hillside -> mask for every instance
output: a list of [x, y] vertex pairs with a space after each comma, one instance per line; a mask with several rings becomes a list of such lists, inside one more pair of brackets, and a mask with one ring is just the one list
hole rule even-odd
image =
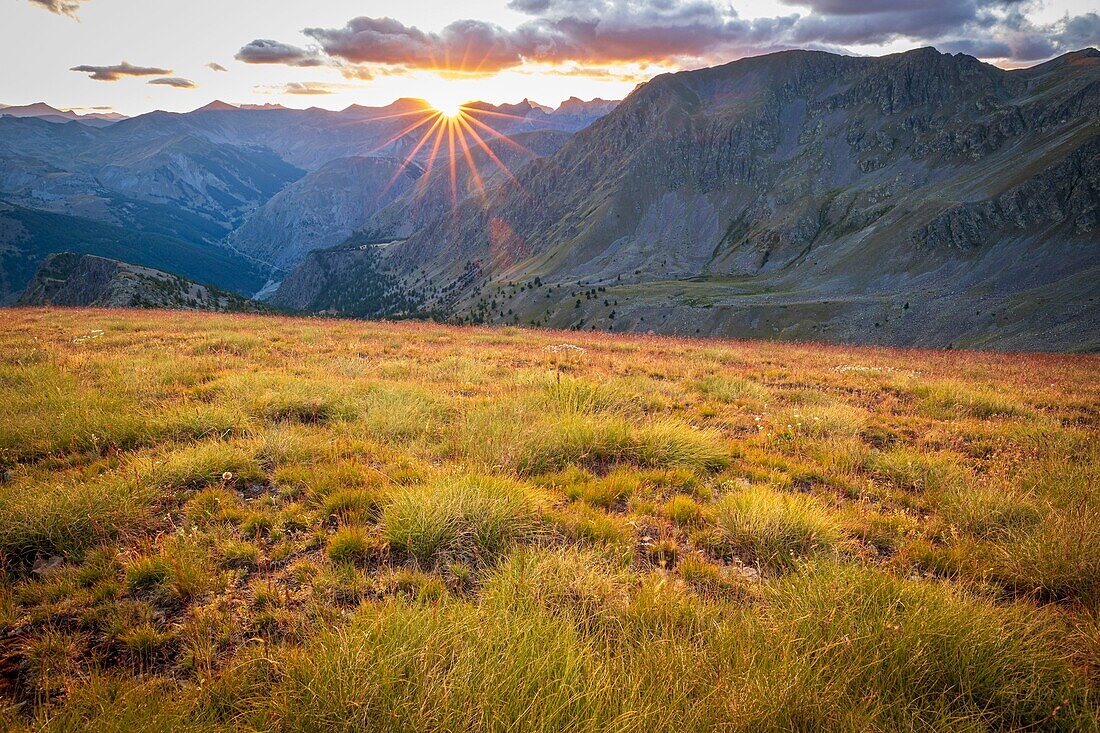
[[735, 732], [765, 731], [1097, 731], [1100, 712], [1100, 361], [1095, 357], [922, 351], [172, 312], [63, 309], [8, 310], [0, 337], [0, 633], [0, 728], [17, 731], [511, 731]]
[[38, 306], [49, 305], [77, 307], [149, 308], [227, 312], [256, 312], [259, 308], [254, 301], [190, 281], [178, 276], [158, 270], [91, 255], [66, 253], [48, 255], [17, 302], [17, 306]]
[[0, 201], [0, 305], [11, 304], [28, 284], [39, 266], [48, 255], [60, 252], [75, 252], [128, 262], [173, 273], [198, 282], [211, 284], [223, 289], [250, 295], [263, 286], [267, 275], [246, 259], [226, 249], [198, 244], [157, 233], [136, 231], [87, 219], [25, 208]]
[[557, 153], [531, 161], [484, 196], [472, 197], [386, 251], [389, 268], [428, 312], [444, 312], [459, 321], [534, 324], [571, 328], [1003, 349], [1094, 350], [1100, 347], [1100, 324], [1094, 315], [1100, 292], [1100, 178], [1100, 50], [1083, 50], [1030, 69], [1006, 71], [969, 57], [923, 49], [877, 59], [795, 51], [745, 59], [720, 67], [660, 76], [643, 85], [608, 115], [575, 135]]

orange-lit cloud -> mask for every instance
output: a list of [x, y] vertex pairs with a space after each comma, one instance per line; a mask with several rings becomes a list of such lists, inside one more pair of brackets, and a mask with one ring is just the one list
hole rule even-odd
[[156, 67], [148, 67], [136, 66], [125, 61], [118, 64], [109, 66], [80, 65], [69, 70], [88, 74], [90, 78], [99, 81], [117, 81], [125, 77], [160, 76], [171, 74], [173, 70]]

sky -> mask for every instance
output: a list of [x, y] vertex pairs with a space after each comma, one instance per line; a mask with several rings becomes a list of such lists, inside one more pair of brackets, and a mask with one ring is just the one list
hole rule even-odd
[[460, 0], [87, 0], [0, 0], [0, 104], [45, 103], [79, 111], [109, 108], [132, 116], [153, 110], [188, 111], [216, 99], [236, 104], [263, 104], [340, 109], [351, 104], [381, 106], [401, 97], [416, 97], [444, 107], [476, 99], [500, 104], [529, 98], [552, 107], [569, 97], [618, 99], [658, 73], [707, 66], [778, 50], [804, 48], [876, 56], [931, 45], [947, 52], [964, 52], [1005, 67], [1028, 66], [1071, 50], [1100, 45], [1100, 0]]

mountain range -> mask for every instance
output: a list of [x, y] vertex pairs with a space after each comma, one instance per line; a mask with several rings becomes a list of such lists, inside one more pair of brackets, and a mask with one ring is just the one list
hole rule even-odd
[[[1027, 69], [1004, 70], [968, 56], [926, 49], [876, 58], [797, 50], [750, 58], [717, 67], [657, 76], [620, 102], [569, 100], [553, 110], [526, 100], [514, 105], [466, 104], [484, 139], [479, 146], [423, 145], [431, 111], [422, 100], [404, 99], [382, 108], [352, 107], [338, 112], [213, 104], [187, 114], [157, 112], [101, 126], [28, 117], [0, 116], [0, 297], [10, 303], [48, 252], [73, 249], [163, 269], [251, 296], [259, 291], [280, 309], [361, 317], [429, 316], [460, 322], [758, 338], [788, 338], [914, 346], [1060, 350], [1100, 350], [1100, 52], [1088, 48]], [[53, 242], [64, 221], [78, 230], [89, 221], [112, 252]]]
[[[464, 322], [531, 324], [557, 327], [762, 338], [792, 338], [918, 346], [1096, 350], [1100, 344], [1100, 52], [1090, 48], [1029, 69], [1006, 71], [967, 56], [924, 49], [880, 58], [855, 58], [816, 52], [786, 52], [739, 61], [720, 67], [656, 77], [553, 154], [532, 161], [484, 195], [472, 197], [396, 244], [359, 255], [381, 260], [376, 267], [401, 284], [421, 311]], [[331, 268], [326, 289], [342, 290], [338, 268]], [[280, 293], [277, 301], [292, 308], [296, 299]], [[306, 278], [288, 277], [285, 288]], [[317, 267], [317, 256], [301, 267]]]
[[[412, 119], [424, 119], [433, 112], [423, 100], [403, 99], [381, 108], [353, 106], [338, 112], [321, 109], [293, 110], [273, 105], [237, 106], [218, 101], [186, 114], [156, 112], [95, 127], [78, 120], [55, 120], [47, 105], [30, 105], [16, 115], [0, 116], [0, 216], [20, 223], [0, 228], [0, 303], [12, 303], [47, 253], [70, 250], [123, 259], [138, 251], [133, 263], [163, 269], [250, 296], [270, 281], [276, 282], [311, 249], [339, 244], [366, 222], [375, 211], [393, 202], [424, 169], [414, 154], [414, 139], [400, 134]], [[569, 101], [559, 112], [525, 101], [515, 105], [473, 105], [486, 116], [487, 138], [544, 131], [564, 136], [592, 122], [613, 103]], [[195, 266], [212, 259], [228, 264], [197, 272]], [[192, 249], [203, 253], [196, 259], [182, 255]], [[400, 167], [401, 181], [388, 180]]]

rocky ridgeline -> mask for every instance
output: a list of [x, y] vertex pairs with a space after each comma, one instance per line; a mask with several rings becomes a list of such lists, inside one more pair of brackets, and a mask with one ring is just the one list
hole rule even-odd
[[45, 260], [17, 304], [21, 306], [57, 306], [123, 308], [154, 308], [227, 312], [257, 312], [263, 308], [250, 300], [206, 286], [166, 272], [114, 260], [84, 254], [59, 253], [50, 256]]

